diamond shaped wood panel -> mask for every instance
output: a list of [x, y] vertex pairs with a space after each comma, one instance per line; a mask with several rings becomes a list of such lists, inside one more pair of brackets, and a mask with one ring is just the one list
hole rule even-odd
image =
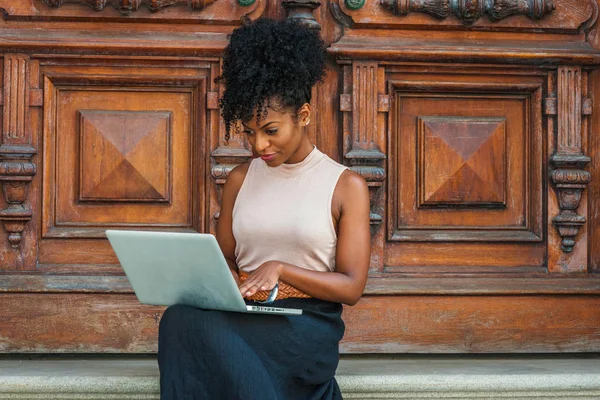
[[[46, 88], [51, 106], [46, 113], [45, 154], [47, 161], [44, 190], [44, 211], [42, 237], [47, 238], [88, 238], [103, 237], [106, 229], [122, 228], [196, 230], [202, 229], [205, 202], [202, 130], [204, 118], [197, 108], [198, 99], [204, 96], [204, 78], [199, 76], [187, 86], [146, 86], [117, 84], [109, 80], [101, 80], [99, 85], [74, 86], [70, 77], [46, 79]], [[47, 257], [42, 262], [53, 262]]]
[[168, 202], [170, 198], [169, 161], [171, 134], [171, 112], [83, 110], [79, 112], [81, 141], [80, 186], [80, 201], [151, 201]]
[[[538, 116], [530, 104], [539, 102], [541, 92], [536, 84], [528, 85], [526, 93], [484, 94], [470, 94], [470, 82], [464, 81], [465, 93], [454, 93], [450, 96], [435, 92], [429, 93], [398, 91], [394, 100], [397, 110], [391, 137], [390, 190], [389, 241], [439, 242], [540, 242], [542, 235], [541, 186], [541, 131], [538, 125], [530, 122]], [[490, 91], [498, 90], [491, 83]]]
[[418, 162], [421, 173], [418, 181], [419, 199], [419, 206], [449, 206], [466, 207], [473, 205], [496, 207], [505, 207], [506, 191], [506, 163], [505, 159], [506, 149], [505, 120], [501, 118], [474, 118], [428, 117], [419, 117], [418, 132], [420, 149]]

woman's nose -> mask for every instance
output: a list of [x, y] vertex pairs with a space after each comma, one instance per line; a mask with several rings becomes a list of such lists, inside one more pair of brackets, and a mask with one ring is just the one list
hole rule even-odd
[[265, 149], [269, 147], [270, 145], [268, 138], [264, 135], [259, 133], [260, 134], [256, 134], [255, 139], [255, 146], [254, 144], [255, 149], [258, 153], [262, 153]]

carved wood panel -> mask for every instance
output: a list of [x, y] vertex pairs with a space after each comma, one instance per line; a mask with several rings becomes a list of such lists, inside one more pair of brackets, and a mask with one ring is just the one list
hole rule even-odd
[[412, 12], [421, 12], [442, 20], [453, 14], [462, 22], [467, 25], [470, 25], [485, 15], [492, 21], [499, 21], [508, 17], [518, 15], [523, 15], [533, 20], [540, 20], [552, 12], [555, 8], [553, 0], [460, 0], [456, 1], [444, 0], [380, 0], [381, 6], [399, 16], [405, 16]]
[[55, 7], [59, 7], [63, 5], [63, 3], [75, 3], [87, 5], [96, 11], [101, 11], [108, 5], [114, 8], [124, 15], [129, 15], [134, 12], [139, 10], [141, 6], [146, 6], [152, 13], [168, 7], [178, 5], [187, 5], [190, 10], [199, 10], [215, 2], [217, 0], [43, 0], [48, 6]]
[[549, 262], [549, 271], [555, 273], [582, 273], [588, 270], [588, 243], [587, 230], [588, 200], [584, 193], [592, 178], [591, 174], [586, 169], [592, 159], [586, 154], [589, 131], [589, 118], [593, 113], [592, 100], [588, 95], [588, 73], [579, 67], [565, 66], [558, 68], [551, 78], [547, 101], [548, 106], [546, 111], [549, 129], [554, 134], [550, 137], [549, 156], [550, 182], [548, 193], [549, 224], [548, 228]]
[[428, 206], [466, 208], [473, 206], [492, 208], [506, 208], [507, 151], [506, 118], [490, 117], [475, 118], [471, 117], [445, 117], [419, 116], [417, 124], [417, 169], [419, 173], [417, 186], [418, 208], [423, 208]]
[[[46, 107], [44, 138], [44, 176], [43, 195], [44, 201], [42, 239], [62, 238], [58, 248], [53, 240], [41, 241], [39, 259], [40, 265], [86, 264], [85, 256], [78, 260], [77, 251], [63, 256], [54, 252], [74, 238], [89, 250], [95, 248], [106, 257], [106, 262], [110, 264], [116, 261], [104, 238], [104, 230], [111, 228], [205, 231], [207, 227], [208, 192], [205, 185], [207, 158], [205, 139], [210, 125], [206, 125], [207, 83], [211, 73], [211, 63], [205, 63], [174, 68], [157, 60], [153, 68], [135, 67], [126, 68], [92, 67], [67, 61], [69, 66], [60, 66], [65, 60], [51, 60], [40, 69], [45, 81]], [[82, 237], [102, 239], [92, 244], [81, 241]], [[102, 261], [101, 257], [87, 260], [94, 265]], [[98, 265], [98, 271], [107, 269]], [[75, 76], [67, 71], [76, 71]]]
[[56, 21], [73, 20], [85, 23], [94, 21], [127, 23], [150, 22], [154, 21], [163, 24], [199, 23], [218, 24], [239, 24], [240, 18], [246, 16], [252, 19], [260, 17], [265, 10], [268, 0], [117, 0], [21, 0], [17, 2], [10, 0], [0, 0], [0, 6], [5, 12], [6, 19], [21, 21]]
[[389, 109], [389, 97], [384, 94], [385, 90], [384, 70], [377, 63], [357, 61], [349, 65], [343, 65], [343, 93], [340, 97], [340, 109], [343, 113], [343, 151], [345, 163], [349, 165], [350, 169], [363, 176], [369, 186], [371, 211], [370, 216], [372, 238], [371, 269], [376, 270], [381, 270], [383, 266], [383, 249], [384, 235], [381, 225], [383, 221], [384, 197], [384, 184], [386, 177], [386, 171], [384, 165], [386, 157], [384, 151], [386, 144], [385, 134], [387, 113]]
[[394, 94], [394, 125], [391, 129], [390, 193], [388, 239], [392, 241], [464, 241], [538, 242], [542, 240], [542, 156], [541, 105], [543, 80], [501, 79], [481, 76], [473, 77], [436, 76], [412, 75], [399, 80], [389, 79], [390, 93]]
[[[596, 0], [392, 0], [372, 1], [334, 0], [322, 4], [313, 0], [202, 1], [40, 0], [0, 0], [3, 19], [0, 23], [0, 92], [2, 136], [0, 178], [11, 187], [0, 198], [0, 210], [17, 209], [13, 234], [0, 226], [0, 300], [7, 312], [0, 324], [4, 339], [0, 351], [155, 352], [156, 332], [162, 308], [139, 305], [102, 231], [110, 227], [198, 231], [213, 230], [218, 214], [221, 188], [230, 169], [252, 156], [243, 135], [234, 132], [227, 143], [218, 111], [220, 54], [229, 34], [245, 15], [297, 19], [319, 31], [330, 45], [330, 74], [313, 92], [314, 115], [308, 135], [323, 150], [364, 176], [370, 187], [373, 254], [365, 298], [344, 313], [348, 330], [340, 349], [344, 352], [475, 352], [598, 351], [599, 260], [597, 131], [600, 124], [594, 105], [598, 97], [600, 76], [590, 72], [600, 64]], [[18, 250], [12, 247], [18, 232], [23, 226]]]
[[[106, 227], [127, 226], [160, 225], [167, 227], [192, 228], [190, 201], [191, 175], [190, 155], [192, 135], [188, 117], [193, 101], [193, 93], [173, 93], [138, 91], [134, 88], [116, 88], [99, 91], [97, 87], [89, 87], [82, 91], [73, 91], [66, 87], [57, 87], [48, 82], [48, 89], [56, 92], [56, 97], [50, 100], [63, 105], [54, 116], [56, 130], [49, 133], [46, 138], [49, 148], [48, 160], [56, 160], [56, 168], [51, 172], [54, 177], [52, 186], [45, 186], [45, 196], [48, 200], [49, 212], [45, 217], [44, 237], [102, 235]], [[111, 130], [110, 118], [122, 112], [139, 114], [138, 118], [158, 108], [163, 108], [165, 113], [174, 113], [172, 132], [175, 138], [167, 137], [167, 126], [162, 127], [162, 143], [153, 143], [151, 132], [154, 127], [147, 121], [140, 125], [138, 132], [124, 130], [130, 123], [123, 121], [118, 131]], [[135, 139], [147, 139], [139, 147], [130, 149], [137, 154], [128, 153], [124, 143], [121, 147], [114, 136], [125, 137], [136, 145]], [[163, 195], [148, 181], [159, 179], [145, 176], [152, 174], [153, 168], [166, 168], [162, 173], [167, 175], [157, 184]], [[142, 152], [148, 147], [161, 154], [157, 160]], [[173, 200], [168, 204], [170, 185], [174, 186]], [[170, 150], [169, 143], [173, 143], [173, 154]], [[134, 204], [146, 199], [146, 204]], [[111, 136], [116, 143], [110, 143]], [[167, 207], [162, 205], [167, 200]]]
[[550, 29], [560, 21], [563, 28], [576, 32], [590, 15], [590, 3], [595, 0], [586, 0], [575, 2], [566, 2], [554, 0], [383, 0], [375, 1], [353, 0], [332, 0], [332, 7], [337, 10], [334, 14], [340, 24], [357, 28], [377, 29], [381, 26], [410, 29], [430, 26], [443, 27], [447, 29], [461, 29], [467, 26], [474, 26], [481, 30], [504, 31], [530, 31], [534, 29]]
[[159, 202], [169, 203], [171, 199], [171, 189], [174, 178], [170, 176], [171, 166], [173, 133], [172, 128], [172, 111], [129, 111], [79, 110], [78, 114], [80, 138], [79, 202]]
[[24, 263], [21, 246], [25, 227], [32, 218], [33, 213], [31, 207], [27, 204], [29, 188], [32, 178], [36, 174], [37, 166], [32, 160], [36, 152], [32, 142], [33, 137], [30, 114], [30, 106], [41, 106], [40, 95], [35, 76], [37, 64], [31, 62], [30, 57], [25, 54], [4, 54], [3, 94], [0, 98], [3, 108], [2, 133], [2, 144], [0, 148], [0, 180], [5, 201], [7, 206], [0, 211], [0, 219], [7, 234], [8, 241], [13, 249], [14, 261], [13, 265], [15, 269], [23, 269]]

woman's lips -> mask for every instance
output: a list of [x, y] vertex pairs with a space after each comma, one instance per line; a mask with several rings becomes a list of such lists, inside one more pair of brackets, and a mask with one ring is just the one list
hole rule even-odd
[[268, 154], [262, 155], [260, 156], [262, 160], [267, 161], [269, 161], [273, 159], [276, 155], [276, 153], [271, 153], [273, 154]]

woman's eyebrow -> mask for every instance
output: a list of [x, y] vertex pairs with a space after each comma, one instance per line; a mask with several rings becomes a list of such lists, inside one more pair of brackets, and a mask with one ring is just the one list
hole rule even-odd
[[260, 128], [263, 129], [268, 126], [274, 123], [281, 122], [277, 120], [273, 120], [275, 121], [271, 121], [265, 124]]
[[[261, 127], [259, 128], [262, 129], [263, 129], [270, 125], [274, 123], [277, 123], [281, 121], [275, 120], [273, 121], [268, 122]], [[243, 127], [249, 130], [253, 130], [247, 126], [243, 123], [242, 122]]]

